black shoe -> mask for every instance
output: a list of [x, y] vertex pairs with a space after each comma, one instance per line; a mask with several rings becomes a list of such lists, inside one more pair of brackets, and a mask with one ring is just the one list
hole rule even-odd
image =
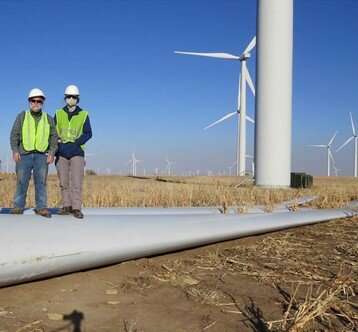
[[23, 208], [12, 208], [10, 212], [10, 213], [15, 215], [19, 215], [23, 214], [24, 210]]
[[36, 209], [34, 210], [36, 214], [47, 218], [51, 218], [52, 215], [51, 215], [50, 211], [46, 208], [42, 208], [40, 209]]
[[73, 209], [72, 212], [72, 214], [75, 218], [82, 219], [84, 218], [83, 212], [82, 214], [81, 210], [77, 209]]
[[70, 206], [68, 207], [64, 207], [60, 208], [58, 214], [61, 215], [70, 215], [72, 212], [72, 207]]

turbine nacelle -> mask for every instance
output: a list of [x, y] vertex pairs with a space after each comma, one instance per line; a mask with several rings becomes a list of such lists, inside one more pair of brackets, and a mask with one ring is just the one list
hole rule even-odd
[[241, 61], [245, 61], [248, 60], [251, 56], [251, 54], [249, 53], [245, 53], [243, 54], [239, 57], [240, 62]]

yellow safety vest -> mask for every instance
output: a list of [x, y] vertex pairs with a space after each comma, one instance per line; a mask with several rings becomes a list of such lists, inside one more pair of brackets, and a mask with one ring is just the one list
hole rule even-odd
[[[82, 110], [77, 114], [72, 116], [70, 121], [68, 118], [68, 114], [64, 109], [60, 109], [56, 111], [56, 120], [57, 122], [56, 127], [58, 135], [63, 143], [75, 142], [83, 133], [83, 127], [89, 112]], [[81, 148], [84, 149], [84, 145], [81, 145]]]
[[26, 111], [22, 127], [22, 143], [25, 151], [34, 151], [45, 152], [48, 148], [49, 144], [50, 130], [50, 126], [46, 112], [42, 112], [41, 118], [36, 126], [35, 120], [32, 115], [30, 111]]

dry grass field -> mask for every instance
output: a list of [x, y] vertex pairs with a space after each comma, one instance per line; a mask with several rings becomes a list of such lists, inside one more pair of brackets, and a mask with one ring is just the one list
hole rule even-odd
[[[225, 242], [175, 253], [131, 261], [108, 267], [0, 289], [0, 332], [111, 331], [139, 332], [184, 331], [230, 331], [275, 331], [304, 332], [323, 331], [352, 332], [358, 330], [358, 244], [357, 217]], [[304, 195], [319, 195], [318, 199], [310, 204], [319, 208], [344, 206], [349, 200], [358, 199], [358, 180], [349, 177], [315, 178], [313, 188], [302, 190], [271, 190], [253, 187], [245, 178], [215, 177], [196, 177], [138, 178], [107, 176], [86, 176], [84, 192], [84, 205], [100, 207], [119, 206], [228, 206], [264, 204], [269, 208], [273, 204]], [[0, 175], [0, 206], [11, 206], [15, 182], [14, 176]], [[49, 180], [49, 202], [52, 207], [60, 205], [57, 179], [52, 175]], [[31, 187], [28, 203], [33, 206], [33, 192]]]
[[[353, 199], [358, 199], [358, 180], [351, 177], [314, 178], [314, 186], [310, 189], [299, 190], [295, 189], [288, 190], [280, 189], [271, 190], [254, 187], [249, 179], [245, 178], [229, 177], [139, 177], [135, 178], [122, 176], [86, 176], [84, 184], [83, 203], [85, 207], [184, 207], [207, 206], [220, 206], [224, 204], [228, 206], [245, 206], [249, 207], [256, 204], [263, 204], [269, 207], [273, 204], [305, 195], [318, 195], [319, 199], [312, 203], [315, 207], [340, 207]], [[11, 207], [16, 184], [15, 175], [0, 175], [0, 206]], [[56, 175], [50, 175], [48, 182], [48, 199], [50, 208], [61, 205], [58, 181]], [[28, 206], [34, 206], [34, 190], [31, 182], [27, 200]]]

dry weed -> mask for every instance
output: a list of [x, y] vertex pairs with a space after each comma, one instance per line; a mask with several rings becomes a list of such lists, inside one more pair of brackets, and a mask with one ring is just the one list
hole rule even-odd
[[[318, 208], [341, 207], [353, 199], [358, 199], [358, 180], [346, 177], [314, 178], [315, 184], [311, 189], [292, 189], [288, 190], [282, 189], [267, 189], [254, 187], [252, 183], [238, 186], [245, 178], [235, 177], [170, 177], [158, 179], [154, 177], [142, 178], [137, 178], [121, 176], [85, 176], [83, 195], [84, 206], [91, 207], [147, 207], [151, 206], [174, 207], [217, 206], [227, 208], [231, 206], [241, 206], [248, 207], [259, 204], [265, 206], [267, 211], [271, 211], [274, 204], [293, 199], [305, 195], [318, 195], [319, 199], [310, 204]], [[16, 184], [16, 178], [14, 174], [0, 174], [0, 206], [11, 207]], [[60, 196], [58, 180], [56, 175], [50, 175], [48, 179], [48, 196], [49, 206], [60, 206]], [[34, 193], [33, 184], [31, 183], [28, 195], [27, 206], [34, 206]]]
[[298, 332], [307, 331], [309, 326], [311, 326], [316, 322], [330, 330], [336, 330], [342, 325], [347, 330], [353, 330], [358, 325], [358, 317], [352, 308], [349, 301], [350, 297], [355, 295], [352, 289], [353, 279], [348, 276], [338, 276], [326, 287], [322, 291], [322, 286], [315, 287], [312, 284], [308, 287], [304, 298], [301, 302], [298, 295], [300, 284], [297, 285], [287, 304], [287, 308], [281, 320], [267, 322], [268, 328], [274, 330], [293, 332]]

